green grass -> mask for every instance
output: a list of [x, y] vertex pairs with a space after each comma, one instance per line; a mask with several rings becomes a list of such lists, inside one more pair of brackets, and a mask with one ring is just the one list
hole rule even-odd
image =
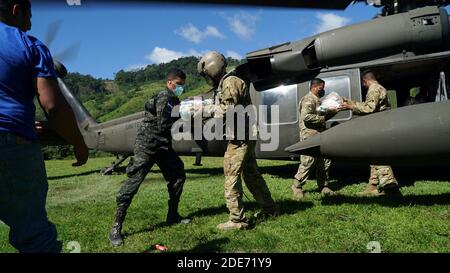
[[[323, 197], [314, 191], [317, 185], [312, 181], [307, 183], [305, 201], [297, 202], [292, 200], [290, 187], [298, 162], [259, 160], [260, 169], [282, 211], [279, 217], [258, 223], [252, 230], [222, 232], [216, 229], [217, 224], [227, 220], [227, 211], [223, 194], [223, 181], [222, 158], [203, 158], [203, 167], [193, 166], [194, 157], [182, 157], [185, 163], [187, 178], [180, 206], [180, 214], [194, 218], [189, 225], [166, 226], [164, 222], [167, 209], [167, 187], [156, 165], [142, 185], [129, 210], [124, 226], [125, 246], [117, 248], [110, 247], [107, 236], [115, 211], [115, 194], [126, 176], [120, 172], [110, 176], [101, 176], [98, 171], [109, 164], [114, 158], [93, 158], [84, 167], [72, 168], [70, 160], [46, 161], [50, 188], [48, 196], [47, 208], [50, 220], [57, 225], [60, 239], [64, 242], [65, 250], [70, 241], [80, 242], [81, 252], [144, 252], [157, 243], [166, 245], [173, 252], [369, 252], [366, 245], [373, 240], [380, 243], [382, 252], [450, 252], [450, 182], [442, 182], [445, 178], [432, 175], [417, 175], [417, 180], [401, 173], [397, 178], [407, 184], [402, 189], [403, 199], [395, 201], [380, 197], [375, 198], [359, 197], [355, 194], [365, 188], [365, 181], [368, 177], [368, 168], [359, 173], [348, 168], [333, 175], [331, 187], [339, 191], [340, 195], [332, 197]], [[0, 252], [16, 252], [8, 243], [8, 227], [0, 223]], [[259, 209], [246, 188], [244, 199], [247, 217]]]

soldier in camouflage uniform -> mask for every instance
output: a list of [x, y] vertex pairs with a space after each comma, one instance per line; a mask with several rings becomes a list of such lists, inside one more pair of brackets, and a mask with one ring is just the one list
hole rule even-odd
[[[218, 225], [218, 229], [222, 230], [239, 229], [244, 229], [248, 228], [247, 220], [245, 215], [242, 201], [243, 191], [241, 179], [241, 174], [249, 190], [257, 202], [262, 208], [262, 215], [269, 216], [277, 216], [280, 211], [272, 198], [268, 187], [264, 179], [257, 169], [257, 163], [255, 153], [256, 140], [251, 140], [247, 137], [244, 139], [238, 139], [234, 136], [233, 140], [229, 140], [224, 157], [225, 193], [226, 203], [229, 210], [229, 221]], [[216, 117], [224, 117], [228, 107], [234, 107], [238, 105], [245, 107], [252, 104], [249, 91], [249, 83], [233, 74], [233, 72], [226, 74], [226, 61], [223, 55], [217, 52], [210, 52], [203, 56], [198, 65], [198, 71], [206, 80], [209, 84], [217, 89], [216, 96], [217, 106], [214, 115]], [[251, 131], [247, 122], [245, 126], [247, 132]]]
[[[342, 108], [350, 109], [355, 114], [360, 115], [364, 115], [387, 110], [390, 106], [386, 89], [378, 83], [374, 72], [368, 70], [362, 73], [362, 83], [365, 88], [369, 88], [364, 102], [359, 102], [348, 100], [346, 99]], [[370, 176], [368, 184], [365, 190], [359, 194], [368, 195], [393, 194], [400, 194], [399, 188], [391, 167], [390, 166], [370, 165]]]
[[145, 113], [143, 121], [139, 126], [135, 143], [134, 154], [134, 158], [130, 162], [126, 169], [128, 178], [120, 189], [116, 197], [117, 207], [115, 221], [109, 235], [109, 239], [114, 246], [118, 246], [124, 243], [121, 233], [122, 225], [125, 218], [126, 212], [131, 203], [132, 199], [137, 192], [142, 182], [154, 164], [158, 165], [162, 172], [165, 180], [168, 182], [167, 186], [169, 195], [168, 208], [168, 212], [166, 220], [167, 224], [172, 224], [180, 222], [182, 218], [178, 213], [178, 205], [182, 192], [185, 179], [184, 165], [182, 161], [172, 148], [171, 141], [171, 128], [177, 118], [172, 116], [172, 109], [180, 103], [178, 97], [183, 91], [183, 86], [185, 82], [186, 76], [184, 72], [178, 69], [173, 69], [167, 73], [166, 89], [162, 91], [148, 100], [145, 105]]
[[[324, 94], [324, 90], [325, 82], [321, 79], [315, 78], [310, 83], [310, 92], [301, 99], [299, 104], [300, 120], [299, 124], [300, 130], [300, 141], [303, 141], [314, 135], [318, 134], [326, 129], [326, 121], [336, 114], [336, 111], [332, 111], [328, 112], [324, 115], [318, 113], [317, 109], [320, 105], [320, 99]], [[306, 183], [314, 166], [316, 169], [316, 177], [319, 191], [324, 194], [332, 194], [333, 192], [328, 186], [327, 182], [331, 161], [322, 157], [313, 157], [305, 155], [301, 155], [301, 162], [299, 166], [298, 171], [295, 177], [293, 185], [291, 187], [295, 199], [299, 200], [303, 198], [303, 192], [302, 188]]]

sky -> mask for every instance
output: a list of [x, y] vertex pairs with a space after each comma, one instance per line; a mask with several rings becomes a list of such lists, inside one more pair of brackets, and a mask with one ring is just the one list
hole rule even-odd
[[[53, 4], [41, 4], [37, 1], [33, 2], [32, 30], [28, 33], [47, 43], [54, 56], [68, 48], [76, 48], [70, 56], [66, 56], [62, 61], [70, 72], [77, 72], [105, 79], [113, 79], [115, 73], [122, 69], [127, 70], [138, 69], [150, 64], [164, 63], [183, 56], [198, 56], [215, 49], [232, 58], [244, 58], [246, 53], [290, 41], [295, 41], [323, 31], [368, 20], [377, 14], [378, 9], [361, 3], [349, 6], [345, 11], [286, 8], [278, 8], [216, 5], [148, 3], [132, 4], [91, 3], [87, 0], [80, 0], [81, 6], [70, 6], [63, 0]], [[50, 45], [47, 40], [48, 32], [55, 23], [61, 25]]]

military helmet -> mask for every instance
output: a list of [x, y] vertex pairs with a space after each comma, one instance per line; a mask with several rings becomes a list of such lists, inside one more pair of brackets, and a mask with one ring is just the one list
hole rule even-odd
[[205, 78], [209, 85], [213, 86], [218, 84], [221, 78], [226, 70], [227, 64], [225, 57], [221, 53], [214, 51], [205, 54], [200, 60], [197, 66], [197, 69], [201, 76]]

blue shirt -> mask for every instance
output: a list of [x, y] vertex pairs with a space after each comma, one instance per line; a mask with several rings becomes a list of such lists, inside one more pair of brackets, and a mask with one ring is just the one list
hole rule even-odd
[[33, 83], [34, 79], [39, 77], [44, 78], [56, 78], [56, 74], [54, 70], [52, 57], [47, 47], [37, 39], [21, 31], [17, 27], [12, 27], [0, 22], [0, 131], [12, 133], [26, 138], [30, 140], [37, 140], [37, 137], [34, 126], [35, 118], [35, 106], [33, 101], [36, 93]]

